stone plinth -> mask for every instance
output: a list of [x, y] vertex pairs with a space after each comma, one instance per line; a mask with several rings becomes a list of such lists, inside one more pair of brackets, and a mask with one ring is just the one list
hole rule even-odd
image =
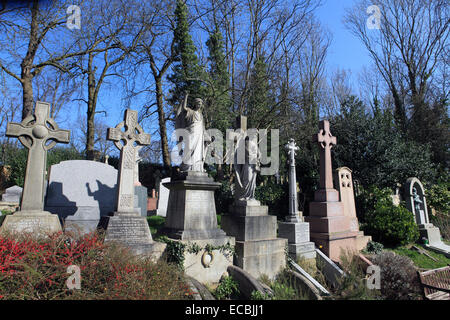
[[101, 227], [107, 230], [105, 237], [105, 241], [112, 241], [117, 242], [131, 249], [135, 254], [149, 256], [158, 259], [164, 251], [166, 244], [153, 241], [149, 227], [146, 218], [139, 215], [139, 213], [131, 214], [126, 214], [115, 213], [114, 216], [102, 217], [100, 223]]
[[208, 177], [207, 173], [197, 172], [188, 172], [187, 174], [178, 177], [170, 182], [164, 184], [170, 191], [165, 226], [161, 231], [171, 239], [191, 240], [214, 239], [227, 237], [225, 232], [218, 228], [214, 196], [214, 190], [220, 187], [220, 183], [214, 182], [212, 178]]
[[30, 233], [34, 235], [41, 236], [49, 235], [56, 232], [61, 232], [62, 230], [60, 222], [58, 216], [45, 211], [35, 212], [18, 211], [11, 215], [7, 215], [4, 220], [2, 225], [1, 232], [7, 234], [13, 234]]
[[310, 242], [310, 236], [309, 223], [305, 222], [299, 222], [295, 223], [291, 222], [278, 222], [278, 235], [280, 238], [284, 238], [288, 239], [288, 250], [291, 257], [296, 261], [300, 258], [309, 259], [313, 259], [316, 257], [315, 246], [313, 242]]
[[[185, 240], [172, 240], [175, 241], [179, 241], [185, 245], [184, 260], [183, 266], [185, 274], [204, 284], [218, 283], [223, 274], [226, 272], [228, 267], [233, 264], [233, 255], [231, 251], [225, 250], [222, 248], [228, 244], [234, 247], [235, 243], [233, 237], [225, 237], [224, 238], [197, 240], [193, 241]], [[198, 253], [193, 252], [189, 252], [189, 247], [193, 244], [202, 249]], [[214, 249], [211, 251], [204, 250], [206, 246], [220, 249]]]
[[229, 208], [229, 214], [222, 216], [221, 223], [223, 230], [229, 235], [235, 237], [236, 241], [235, 248], [236, 252], [234, 264], [242, 268], [256, 278], [264, 274], [272, 278], [285, 267], [285, 248], [287, 241], [286, 239], [277, 238], [277, 224], [276, 217], [268, 215], [268, 210], [267, 206], [261, 206], [258, 201], [252, 200], [251, 201], [237, 202]]

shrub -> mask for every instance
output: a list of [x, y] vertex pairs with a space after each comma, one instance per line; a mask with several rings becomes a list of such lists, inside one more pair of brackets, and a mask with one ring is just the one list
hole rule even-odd
[[[45, 239], [36, 239], [26, 235], [17, 240], [6, 236], [0, 237], [0, 298], [5, 299], [49, 300], [54, 299], [179, 299], [188, 298], [192, 294], [183, 279], [183, 275], [175, 266], [162, 262], [155, 263], [149, 260], [136, 257], [126, 248], [110, 243], [104, 245], [102, 236], [97, 233], [88, 234], [76, 240], [72, 239], [65, 235], [59, 233]], [[69, 290], [65, 284], [69, 276], [66, 268], [71, 265], [76, 265], [80, 267], [81, 273], [81, 290]]]
[[404, 206], [394, 206], [391, 197], [391, 190], [388, 188], [380, 189], [374, 186], [372, 186], [365, 190], [358, 199], [358, 210], [363, 219], [362, 229], [373, 237], [374, 241], [380, 242], [385, 245], [395, 246], [415, 242], [419, 236], [418, 228], [411, 213]]
[[239, 293], [238, 283], [230, 276], [226, 276], [222, 277], [218, 286], [217, 287], [213, 292], [214, 296], [218, 299], [220, 300], [229, 299], [233, 297], [238, 295]]
[[229, 207], [233, 202], [233, 197], [230, 184], [228, 180], [223, 180], [220, 187], [216, 190], [214, 194], [217, 211], [218, 214], [223, 214], [228, 212]]
[[265, 205], [269, 206], [269, 212], [280, 217], [285, 216], [288, 211], [288, 196], [289, 194], [288, 189], [288, 185], [277, 184], [271, 180], [266, 180], [265, 184], [257, 186], [255, 192], [255, 198]]
[[417, 272], [411, 259], [404, 256], [398, 255], [391, 251], [384, 251], [373, 258], [373, 263], [381, 268], [381, 293], [384, 299], [393, 300], [403, 300], [418, 299], [420, 296], [420, 285]]
[[383, 244], [380, 243], [375, 241], [370, 241], [367, 243], [366, 250], [367, 252], [377, 254], [381, 253], [384, 247]]
[[444, 215], [449, 216], [450, 212], [450, 183], [448, 182], [443, 183], [433, 184], [427, 191], [427, 204], [435, 209], [435, 210]]
[[364, 226], [364, 231], [371, 235], [374, 240], [390, 246], [404, 245], [416, 241], [419, 237], [419, 232], [413, 216], [407, 209], [401, 206], [397, 207], [391, 204], [391, 205], [378, 207], [367, 215], [366, 222]]

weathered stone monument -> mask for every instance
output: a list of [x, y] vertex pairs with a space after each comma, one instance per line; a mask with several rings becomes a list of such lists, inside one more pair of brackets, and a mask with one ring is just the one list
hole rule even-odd
[[117, 183], [117, 199], [115, 212], [110, 216], [103, 218], [101, 222], [102, 227], [106, 229], [105, 241], [115, 241], [128, 247], [138, 254], [148, 255], [158, 257], [164, 249], [164, 245], [153, 241], [146, 218], [141, 216], [134, 206], [134, 178], [136, 146], [143, 145], [148, 145], [150, 142], [150, 135], [143, 132], [143, 130], [137, 122], [137, 112], [133, 110], [127, 109], [124, 116], [124, 120], [114, 128], [108, 128], [107, 139], [113, 141], [115, 145], [120, 151], [120, 158]]
[[21, 195], [22, 197], [23, 188], [19, 186], [15, 185], [6, 189], [4, 194], [2, 196], [2, 202], [13, 203], [20, 203]]
[[329, 258], [336, 261], [340, 261], [341, 251], [345, 250], [350, 251], [357, 251], [356, 244], [357, 231], [350, 231], [350, 218], [344, 214], [344, 209], [343, 204], [339, 199], [339, 192], [333, 188], [333, 177], [331, 155], [331, 147], [336, 144], [336, 138], [331, 134], [328, 120], [319, 121], [319, 133], [313, 136], [313, 141], [318, 143], [320, 151], [320, 171], [319, 188], [315, 192], [314, 201], [310, 202], [310, 209], [309, 216], [304, 219], [310, 223], [311, 239]]
[[[196, 244], [200, 250], [193, 252], [185, 252], [184, 268], [186, 273], [201, 282], [206, 283], [218, 282], [228, 266], [232, 264], [232, 255], [224, 254], [223, 250], [213, 248], [223, 248], [228, 245], [234, 245], [234, 238], [227, 236], [224, 231], [218, 228], [214, 195], [214, 191], [221, 185], [208, 176], [203, 167], [205, 156], [205, 132], [201, 110], [202, 104], [201, 99], [196, 99], [195, 105], [190, 108], [187, 104], [187, 93], [177, 112], [176, 126], [183, 134], [186, 143], [183, 150], [184, 157], [180, 167], [181, 171], [173, 176], [170, 182], [165, 182], [164, 186], [170, 189], [165, 225], [161, 231], [174, 241], [178, 241], [186, 245]], [[160, 202], [163, 192], [160, 188]]]
[[288, 251], [290, 256], [296, 261], [300, 258], [309, 259], [315, 259], [316, 255], [315, 246], [313, 242], [310, 242], [310, 238], [309, 223], [305, 222], [302, 213], [298, 209], [297, 188], [295, 166], [295, 152], [298, 148], [295, 143], [294, 139], [290, 139], [286, 147], [288, 151], [289, 159], [289, 212], [284, 221], [278, 223], [278, 237], [288, 239]]
[[357, 232], [356, 240], [356, 244], [357, 250], [361, 250], [365, 248], [367, 244], [372, 238], [369, 236], [364, 236], [364, 232], [359, 230], [359, 225], [358, 220], [356, 214], [356, 210], [354, 192], [353, 182], [352, 177], [352, 171], [347, 167], [340, 167], [335, 170], [334, 182], [339, 192], [340, 200], [342, 202], [344, 215], [348, 217], [350, 221], [350, 231]]
[[55, 121], [49, 117], [50, 104], [38, 101], [36, 104], [34, 114], [26, 118], [20, 123], [8, 123], [6, 133], [7, 137], [17, 137], [24, 147], [28, 149], [28, 155], [23, 192], [20, 204], [20, 210], [6, 217], [1, 228], [1, 232], [30, 232], [36, 235], [43, 235], [55, 232], [61, 231], [61, 227], [58, 216], [44, 210], [44, 200], [45, 178], [47, 151], [55, 146], [57, 142], [68, 143], [70, 139], [70, 131], [59, 129]]
[[147, 217], [147, 207], [148, 191], [146, 187], [142, 185], [139, 179], [139, 164], [142, 160], [142, 159], [139, 155], [139, 150], [143, 147], [136, 147], [136, 164], [134, 176], [135, 196], [135, 208], [139, 208], [141, 216]]
[[87, 160], [69, 160], [50, 166], [47, 192], [45, 199], [45, 210], [57, 214], [63, 222], [65, 230], [75, 233], [83, 234], [91, 232], [97, 229], [101, 217], [104, 217], [115, 210], [115, 205], [117, 202], [117, 182], [118, 170], [108, 164], [100, 162]]
[[414, 177], [412, 177], [407, 179], [404, 189], [404, 197], [406, 202], [406, 206], [409, 211], [411, 211], [419, 228], [420, 237], [425, 237], [428, 241], [428, 247], [433, 250], [443, 253], [450, 257], [450, 246], [446, 245], [441, 239], [440, 230], [431, 223], [429, 219], [428, 210], [426, 201], [425, 190], [420, 180]]
[[159, 184], [159, 188], [157, 204], [157, 209], [156, 211], [158, 216], [166, 217], [167, 213], [168, 203], [170, 190], [164, 185], [172, 180], [171, 179], [170, 177], [167, 177], [160, 180]]
[[237, 118], [237, 126], [240, 131], [235, 140], [237, 147], [244, 151], [243, 164], [239, 159], [239, 149], [234, 156], [236, 179], [234, 197], [234, 203], [230, 206], [228, 214], [222, 216], [221, 224], [224, 231], [229, 235], [236, 238], [236, 251], [234, 264], [240, 267], [256, 278], [266, 274], [271, 279], [285, 267], [286, 260], [284, 251], [287, 241], [286, 239], [277, 238], [277, 222], [275, 216], [268, 215], [268, 208], [255, 199], [256, 177], [259, 167], [259, 151], [257, 143], [253, 138], [247, 135], [247, 119], [244, 115]]

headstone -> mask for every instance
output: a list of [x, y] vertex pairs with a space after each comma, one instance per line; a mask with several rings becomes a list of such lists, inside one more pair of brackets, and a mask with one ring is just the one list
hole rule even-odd
[[45, 204], [45, 210], [59, 215], [60, 219], [64, 222], [65, 229], [76, 233], [84, 234], [94, 231], [99, 225], [100, 218], [106, 216], [115, 209], [114, 205], [117, 200], [117, 169], [107, 164], [101, 162], [86, 160], [69, 160], [50, 166], [47, 193]]
[[241, 164], [237, 163], [237, 157], [234, 157], [235, 161], [235, 170], [238, 170], [241, 177], [244, 177], [243, 181], [239, 182], [242, 186], [235, 186], [235, 198], [234, 203], [230, 206], [228, 214], [223, 215], [221, 221], [221, 226], [227, 235], [235, 237], [236, 243], [234, 264], [238, 266], [256, 278], [265, 275], [272, 279], [286, 266], [285, 252], [284, 251], [287, 243], [287, 239], [277, 238], [277, 223], [276, 216], [268, 215], [268, 207], [263, 205], [254, 198], [254, 188], [255, 186], [257, 167], [249, 161], [255, 157], [258, 163], [259, 159], [255, 150], [242, 142], [246, 140], [247, 132], [247, 119], [244, 115], [237, 118], [237, 129], [242, 129], [236, 139], [236, 145], [245, 148], [245, 163]]
[[340, 201], [342, 202], [344, 215], [348, 217], [350, 221], [350, 231], [357, 232], [356, 243], [358, 251], [364, 249], [369, 241], [371, 240], [371, 236], [364, 236], [363, 232], [359, 230], [359, 225], [356, 213], [355, 199], [354, 195], [354, 191], [352, 177], [352, 172], [350, 168], [346, 167], [340, 167], [335, 170], [335, 174], [334, 181], [336, 185], [339, 192]]
[[20, 199], [22, 194], [23, 188], [19, 186], [15, 185], [17, 186], [13, 186], [6, 189], [4, 194], [2, 196], [2, 200], [3, 202], [16, 203], [20, 203]]
[[159, 186], [158, 198], [157, 203], [157, 215], [159, 216], [166, 217], [170, 191], [169, 190], [165, 185], [171, 181], [171, 177], [166, 177], [161, 180]]
[[[201, 249], [198, 253], [184, 252], [184, 266], [185, 273], [202, 283], [211, 283], [218, 282], [223, 274], [232, 263], [232, 255], [218, 249], [208, 251], [206, 246], [220, 247], [228, 245], [234, 245], [234, 238], [227, 236], [224, 231], [218, 228], [214, 195], [214, 191], [220, 187], [220, 183], [215, 182], [204, 170], [203, 166], [205, 153], [205, 132], [201, 108], [202, 104], [201, 99], [196, 99], [196, 105], [192, 107], [187, 107], [187, 95], [177, 111], [176, 127], [188, 135], [184, 137], [186, 144], [183, 151], [184, 157], [178, 173], [174, 173], [170, 181], [163, 184], [170, 190], [169, 195], [165, 224], [161, 232], [174, 241], [178, 241], [186, 245], [196, 243]], [[160, 188], [160, 204], [163, 199], [163, 190]]]
[[0, 231], [14, 233], [29, 232], [37, 236], [45, 235], [56, 232], [61, 231], [61, 227], [58, 216], [44, 210], [44, 200], [45, 178], [47, 151], [55, 146], [57, 142], [68, 143], [70, 139], [70, 131], [59, 129], [55, 121], [49, 117], [50, 104], [38, 101], [36, 104], [34, 115], [29, 116], [20, 123], [8, 123], [6, 133], [7, 137], [17, 137], [24, 147], [28, 149], [28, 156], [22, 196], [20, 206], [20, 210], [6, 217], [1, 227]]
[[155, 189], [152, 189], [150, 198], [149, 196], [147, 200], [147, 215], [156, 215], [157, 206], [157, 202], [158, 198]]
[[426, 198], [425, 194], [425, 190], [420, 180], [414, 177], [412, 177], [407, 179], [404, 190], [404, 196], [407, 209], [412, 213], [419, 228], [420, 236], [428, 239], [428, 247], [433, 250], [443, 253], [448, 256], [450, 255], [450, 246], [446, 245], [441, 239], [441, 236], [439, 228], [435, 227], [429, 220]]
[[146, 217], [147, 217], [147, 206], [148, 192], [146, 187], [141, 185], [135, 185], [135, 190], [136, 200], [135, 207], [139, 209], [141, 216]]
[[357, 250], [357, 245], [356, 240], [357, 232], [350, 230], [350, 218], [344, 214], [344, 208], [343, 204], [339, 199], [339, 192], [333, 188], [333, 177], [331, 155], [331, 147], [336, 144], [336, 138], [331, 134], [328, 120], [319, 121], [319, 133], [313, 136], [313, 141], [318, 143], [320, 151], [320, 171], [319, 188], [315, 191], [314, 200], [310, 202], [310, 209], [309, 216], [304, 219], [310, 223], [311, 240], [332, 260], [339, 261], [343, 250], [352, 252]]
[[298, 148], [295, 143], [294, 139], [290, 139], [286, 147], [288, 151], [289, 173], [289, 212], [284, 222], [278, 222], [278, 233], [279, 237], [288, 239], [288, 251], [290, 256], [296, 261], [301, 258], [308, 259], [314, 259], [316, 256], [315, 247], [314, 243], [310, 241], [309, 223], [305, 222], [302, 213], [298, 210], [297, 189], [295, 166], [295, 152]]
[[124, 115], [124, 120], [114, 128], [108, 128], [107, 139], [113, 141], [115, 145], [120, 151], [120, 158], [117, 183], [117, 199], [114, 213], [110, 216], [101, 219], [101, 226], [106, 230], [105, 241], [115, 241], [130, 248], [134, 253], [158, 258], [162, 253], [165, 245], [153, 241], [149, 227], [146, 218], [141, 216], [135, 209], [134, 204], [134, 181], [136, 146], [145, 145], [150, 144], [150, 135], [144, 133], [142, 128], [137, 122], [137, 112], [133, 110], [127, 109]]

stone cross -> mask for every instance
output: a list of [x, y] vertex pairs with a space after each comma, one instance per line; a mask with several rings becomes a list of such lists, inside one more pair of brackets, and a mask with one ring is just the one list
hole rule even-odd
[[47, 151], [55, 146], [57, 142], [66, 143], [70, 142], [70, 131], [60, 129], [53, 119], [49, 117], [50, 103], [37, 101], [34, 115], [28, 116], [20, 123], [7, 123], [6, 137], [17, 137], [24, 146], [29, 150], [28, 154], [23, 193], [20, 207], [22, 211], [42, 212], [44, 201], [44, 189], [46, 165]]
[[320, 174], [319, 189], [333, 189], [333, 177], [331, 155], [331, 149], [333, 145], [336, 145], [336, 137], [332, 136], [329, 125], [329, 121], [325, 120], [319, 121], [319, 128], [320, 130], [318, 134], [313, 136], [313, 141], [319, 143], [320, 153]]
[[145, 133], [142, 128], [137, 122], [138, 111], [127, 109], [124, 115], [124, 120], [114, 128], [108, 128], [107, 139], [113, 141], [116, 146], [120, 151], [120, 162], [118, 176], [118, 191], [117, 214], [135, 214], [134, 203], [134, 173], [136, 165], [136, 149], [143, 145], [150, 145], [150, 135]]
[[295, 151], [299, 150], [295, 143], [294, 139], [290, 138], [288, 144], [284, 147], [288, 150], [289, 160], [289, 216], [285, 219], [290, 222], [300, 222], [298, 218], [298, 211], [297, 188], [296, 178], [295, 165]]

